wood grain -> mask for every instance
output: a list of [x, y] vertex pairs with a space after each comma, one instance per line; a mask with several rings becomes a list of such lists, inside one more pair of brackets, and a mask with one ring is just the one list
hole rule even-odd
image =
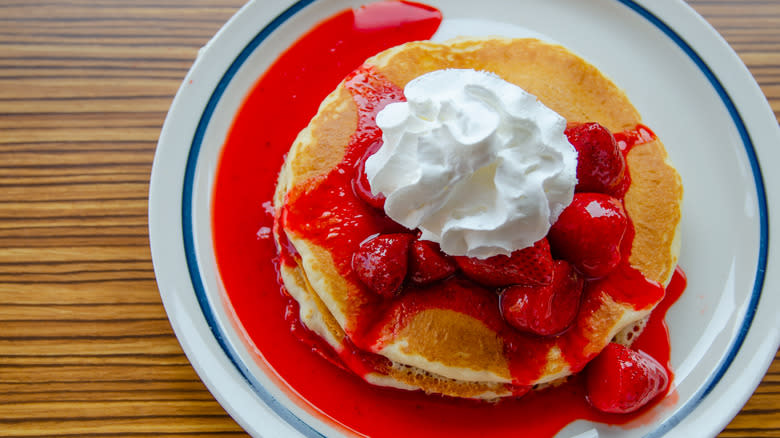
[[[205, 388], [185, 358], [173, 334], [160, 301], [152, 269], [147, 230], [148, 183], [157, 138], [172, 98], [198, 50], [244, 2], [240, 0], [34, 0], [0, 0], [0, 437], [86, 436], [91, 437], [212, 437], [245, 435]], [[773, 0], [693, 0], [689, 3], [709, 20], [735, 48], [755, 76], [777, 116], [780, 112], [780, 2]], [[746, 406], [721, 435], [725, 437], [780, 437], [780, 358], [776, 357], [770, 370]]]

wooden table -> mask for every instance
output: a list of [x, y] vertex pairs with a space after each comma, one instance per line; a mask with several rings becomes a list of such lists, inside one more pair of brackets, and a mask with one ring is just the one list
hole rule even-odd
[[[244, 434], [207, 391], [188, 362], [172, 332], [159, 297], [152, 268], [147, 231], [148, 182], [157, 139], [170, 102], [198, 50], [241, 5], [243, 0], [166, 0], [141, 2], [112, 0], [0, 0], [0, 436], [167, 436], [235, 436]], [[780, 112], [780, 2], [776, 0], [691, 0], [691, 4], [726, 37], [755, 75], [777, 116]], [[780, 360], [778, 356], [751, 400], [721, 435], [725, 437], [749, 436], [780, 437]]]

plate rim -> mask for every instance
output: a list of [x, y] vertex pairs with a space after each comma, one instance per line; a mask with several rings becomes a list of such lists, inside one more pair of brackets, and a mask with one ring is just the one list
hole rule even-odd
[[[646, 0], [613, 0], [625, 5], [649, 20], [658, 27], [689, 55], [709, 80], [726, 106], [736, 125], [750, 162], [759, 204], [760, 222], [759, 259], [749, 305], [738, 335], [731, 343], [726, 354], [702, 386], [691, 399], [686, 402], [684, 407], [667, 419], [654, 431], [647, 435], [652, 437], [664, 435], [687, 417], [717, 385], [738, 355], [752, 325], [762, 293], [768, 266], [769, 236], [768, 202], [766, 192], [766, 186], [754, 143], [735, 103], [708, 65], [684, 39], [645, 5]], [[225, 356], [233, 366], [241, 371], [242, 376], [246, 381], [245, 369], [236, 362], [237, 354], [227, 352], [233, 348], [225, 343], [217, 325], [213, 324], [213, 315], [209, 318], [210, 308], [205, 294], [198, 291], [198, 283], [200, 279], [197, 259], [193, 251], [191, 205], [192, 197], [186, 194], [192, 191], [192, 177], [194, 173], [201, 141], [211, 115], [224, 89], [223, 82], [226, 77], [228, 82], [243, 61], [262, 40], [290, 17], [307, 6], [320, 0], [283, 0], [274, 2], [278, 5], [289, 6], [271, 20], [241, 51], [220, 79], [214, 91], [210, 96], [198, 122], [187, 156], [181, 199], [181, 226], [183, 235], [184, 255], [186, 259], [191, 284], [206, 322]], [[202, 50], [202, 54], [194, 63], [175, 99], [164, 125], [158, 144], [158, 151], [163, 150], [165, 141], [169, 136], [174, 110], [182, 98], [180, 94], [186, 93], [185, 84], [199, 64], [213, 48], [212, 43], [220, 38], [232, 24], [253, 2], [246, 3]], [[156, 150], [150, 188], [149, 221], [152, 253], [157, 279], [162, 275], [162, 262], [160, 258], [159, 239], [155, 239], [161, 232], [154, 222], [154, 216], [159, 208], [155, 201], [155, 182], [160, 180], [158, 154]], [[184, 346], [183, 337], [175, 322], [175, 302], [158, 282], [165, 307], [180, 343], [203, 380], [208, 383], [204, 373], [196, 366], [195, 353]], [[292, 423], [298, 431], [305, 434], [314, 432], [314, 436], [324, 436], [291, 414], [294, 418]], [[682, 5], [698, 17], [705, 24], [710, 25], [686, 4], [672, 0], [665, 5]], [[709, 28], [729, 51], [734, 51], [711, 26]], [[219, 400], [237, 421], [239, 420], [227, 406], [232, 404], [228, 401]], [[290, 419], [273, 409], [280, 420], [290, 423]], [[687, 411], [677, 421], [673, 421], [683, 409]], [[214, 395], [220, 391], [207, 384]], [[732, 414], [723, 420], [724, 425], [733, 418]], [[754, 84], [755, 82], [745, 66], [741, 64]], [[753, 392], [752, 388], [744, 397], [746, 401]], [[687, 409], [685, 407], [695, 400], [695, 405]], [[243, 427], [247, 428], [245, 422], [239, 421]], [[301, 422], [297, 426], [296, 419]], [[656, 9], [661, 7], [656, 3]], [[771, 363], [771, 357], [767, 363]]]

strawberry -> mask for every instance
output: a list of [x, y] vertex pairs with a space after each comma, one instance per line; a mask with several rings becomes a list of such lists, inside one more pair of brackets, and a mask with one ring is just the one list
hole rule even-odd
[[611, 343], [587, 366], [585, 378], [587, 399], [592, 406], [601, 411], [611, 413], [628, 413], [636, 411], [658, 396], [666, 391], [669, 383], [669, 377], [665, 368], [651, 356], [642, 351], [636, 351], [615, 343]]
[[410, 252], [409, 267], [409, 278], [412, 282], [422, 285], [431, 283], [445, 278], [451, 275], [457, 270], [457, 266], [452, 258], [442, 252], [438, 244], [434, 242], [425, 240], [417, 240], [412, 243]]
[[573, 269], [570, 264], [559, 259], [554, 266], [552, 283], [548, 285], [513, 285], [503, 290], [500, 297], [500, 307], [502, 315], [508, 324], [519, 330], [543, 336], [550, 336], [562, 334], [572, 323], [577, 314], [584, 285], [584, 278]]
[[369, 181], [365, 172], [365, 161], [379, 149], [382, 144], [382, 140], [378, 140], [368, 146], [364, 155], [358, 162], [356, 166], [356, 175], [352, 182], [353, 191], [358, 197], [369, 205], [379, 210], [383, 210], [386, 197], [380, 193], [376, 195], [372, 193]]
[[352, 267], [358, 277], [369, 289], [385, 298], [391, 298], [399, 293], [407, 273], [409, 249], [414, 236], [410, 234], [395, 233], [393, 234], [381, 234], [363, 243], [353, 255], [352, 260]]
[[494, 287], [501, 287], [516, 284], [544, 285], [552, 283], [553, 267], [553, 262], [549, 243], [545, 237], [529, 247], [512, 252], [509, 256], [503, 255], [497, 255], [484, 259], [462, 256], [455, 257], [456, 262], [466, 276], [484, 285]]
[[604, 127], [597, 123], [572, 124], [564, 131], [569, 141], [578, 152], [577, 176], [578, 182], [575, 188], [575, 192], [594, 192], [608, 194], [618, 197], [622, 197], [626, 188], [623, 182], [626, 175], [626, 166], [625, 159], [612, 133]]
[[588, 277], [601, 277], [612, 271], [621, 261], [620, 246], [628, 224], [628, 219], [620, 201], [608, 195], [596, 193], [575, 193], [572, 203], [562, 212], [557, 221], [551, 228], [547, 237], [556, 256], [568, 261]]

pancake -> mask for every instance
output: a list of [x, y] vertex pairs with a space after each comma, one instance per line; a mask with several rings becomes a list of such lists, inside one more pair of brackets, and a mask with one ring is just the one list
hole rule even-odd
[[[578, 315], [570, 330], [556, 337], [538, 337], [519, 333], [501, 320], [496, 292], [458, 275], [427, 287], [407, 286], [399, 297], [383, 301], [361, 283], [349, 266], [350, 255], [365, 239], [394, 226], [357, 198], [349, 185], [363, 152], [352, 150], [352, 139], [365, 134], [359, 96], [355, 97], [348, 77], [323, 101], [317, 114], [295, 140], [280, 173], [274, 199], [277, 221], [274, 232], [283, 259], [279, 270], [286, 289], [299, 304], [301, 322], [337, 352], [343, 365], [372, 384], [437, 393], [455, 397], [491, 399], [522, 394], [531, 386], [546, 385], [579, 371], [622, 331], [619, 341], [627, 342], [661, 298], [677, 263], [682, 194], [680, 177], [669, 162], [664, 146], [657, 138], [634, 146], [626, 156], [631, 182], [623, 203], [635, 229], [628, 264], [650, 281], [641, 290], [646, 296], [637, 297], [607, 281], [590, 282], [585, 291]], [[421, 74], [447, 68], [485, 70], [521, 87], [571, 122], [598, 122], [613, 132], [633, 130], [642, 120], [624, 93], [592, 66], [564, 48], [532, 39], [460, 38], [443, 43], [413, 42], [389, 49], [367, 60], [361, 71], [368, 77], [366, 86], [383, 87], [370, 82], [377, 78], [399, 89]]]

